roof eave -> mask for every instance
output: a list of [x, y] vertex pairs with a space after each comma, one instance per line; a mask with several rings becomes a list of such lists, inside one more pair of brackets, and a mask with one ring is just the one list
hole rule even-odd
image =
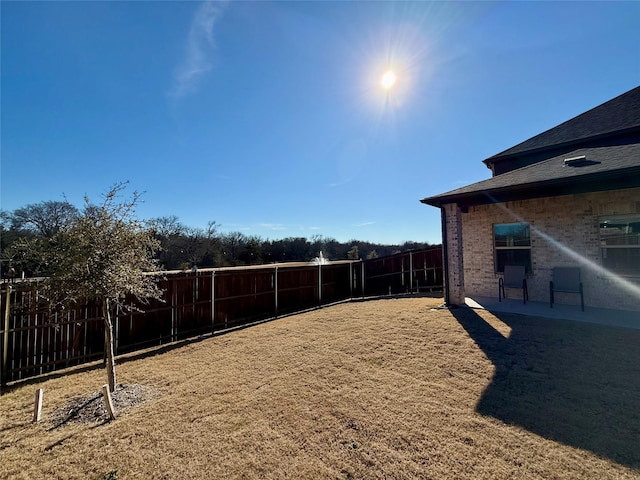
[[457, 194], [442, 195], [424, 198], [419, 202], [439, 208], [448, 203], [456, 203], [461, 206], [468, 206], [498, 203], [510, 201], [567, 195], [628, 188], [640, 187], [640, 166], [613, 171], [596, 173], [567, 178], [555, 179], [477, 191]]

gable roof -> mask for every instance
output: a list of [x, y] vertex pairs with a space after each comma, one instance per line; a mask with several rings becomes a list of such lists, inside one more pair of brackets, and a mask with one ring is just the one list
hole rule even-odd
[[[422, 203], [438, 207], [448, 203], [457, 203], [462, 206], [485, 204], [529, 198], [536, 198], [623, 188], [640, 187], [640, 143], [587, 148], [579, 148], [570, 152], [463, 187], [435, 196], [422, 199]], [[565, 165], [565, 159], [585, 156], [585, 160], [574, 166]]]
[[[435, 196], [424, 198], [420, 202], [438, 207], [448, 203], [456, 203], [461, 206], [475, 205], [524, 199], [636, 187], [640, 187], [640, 86], [636, 88], [484, 161], [495, 172], [492, 178]], [[564, 160], [583, 156], [584, 160], [570, 165]], [[500, 173], [496, 175], [494, 162], [500, 162], [503, 166]]]
[[640, 129], [640, 86], [639, 86], [565, 122], [485, 160], [484, 163], [488, 165], [499, 161], [506, 160], [510, 157], [527, 153], [535, 152], [564, 145], [569, 145], [590, 139], [594, 140], [604, 138], [616, 134], [620, 134], [635, 130]]

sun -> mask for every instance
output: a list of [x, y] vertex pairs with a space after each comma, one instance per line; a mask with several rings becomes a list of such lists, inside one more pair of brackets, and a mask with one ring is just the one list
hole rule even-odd
[[391, 70], [387, 70], [383, 75], [380, 82], [382, 87], [386, 90], [389, 90], [396, 84], [397, 78], [396, 74]]

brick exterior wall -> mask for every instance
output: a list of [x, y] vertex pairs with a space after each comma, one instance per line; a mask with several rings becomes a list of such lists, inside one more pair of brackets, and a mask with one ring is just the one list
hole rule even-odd
[[[499, 275], [494, 272], [493, 224], [523, 222], [531, 224], [531, 248], [532, 274], [527, 277], [530, 301], [549, 302], [549, 284], [552, 274], [552, 268], [558, 266], [580, 266], [584, 291], [585, 306], [640, 310], [640, 297], [636, 296], [640, 288], [640, 278], [630, 279], [636, 285], [636, 293], [622, 287], [615, 276], [601, 270], [601, 254], [599, 236], [599, 215], [640, 213], [640, 188], [621, 190], [536, 199], [470, 207], [466, 213], [462, 213], [453, 205], [445, 205], [448, 229], [452, 230], [457, 223], [461, 228], [461, 237], [453, 232], [447, 231], [449, 263], [450, 271], [460, 267], [458, 246], [462, 239], [462, 262], [464, 266], [463, 274], [450, 272], [451, 290], [455, 294], [450, 303], [460, 303], [460, 297], [477, 295], [482, 296], [497, 296]], [[556, 294], [556, 302], [579, 305], [579, 294]], [[456, 292], [456, 281], [461, 284]], [[511, 290], [511, 297], [518, 294]]]
[[462, 220], [462, 215], [460, 210], [456, 204], [443, 204], [445, 216], [445, 225], [447, 245], [446, 251], [448, 258], [448, 270], [444, 272], [447, 277], [447, 282], [448, 302], [451, 304], [465, 304], [465, 299], [464, 280], [463, 255]]

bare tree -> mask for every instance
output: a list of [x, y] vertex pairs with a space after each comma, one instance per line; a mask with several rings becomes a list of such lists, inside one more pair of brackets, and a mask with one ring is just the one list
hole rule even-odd
[[28, 230], [42, 237], [49, 238], [72, 223], [79, 213], [77, 208], [66, 200], [64, 201], [46, 201], [25, 206], [15, 210], [11, 216], [12, 226], [17, 229], [23, 229]]
[[206, 233], [206, 237], [209, 239], [214, 239], [216, 235], [220, 226], [216, 221], [211, 220], [207, 222]]
[[168, 237], [182, 235], [186, 232], [187, 227], [181, 223], [176, 215], [172, 215], [168, 216], [158, 217], [145, 221], [150, 229], [154, 231], [155, 234], [161, 237]]
[[132, 308], [125, 303], [127, 296], [133, 296], [143, 302], [151, 298], [160, 299], [162, 293], [150, 272], [157, 270], [157, 263], [154, 256], [160, 244], [134, 215], [140, 196], [136, 191], [129, 199], [119, 201], [119, 195], [126, 187], [126, 183], [117, 183], [105, 194], [102, 203], [95, 205], [86, 197], [84, 211], [74, 219], [69, 227], [61, 230], [53, 236], [46, 253], [48, 258], [50, 275], [45, 281], [45, 291], [54, 305], [69, 305], [84, 299], [94, 299], [102, 302], [102, 313], [104, 321], [108, 384], [112, 392], [116, 383], [112, 316], [117, 306], [124, 309]]
[[222, 245], [225, 250], [222, 254], [226, 256], [225, 264], [237, 265], [238, 261], [238, 254], [246, 239], [246, 237], [243, 233], [235, 231], [225, 234], [222, 238]]

